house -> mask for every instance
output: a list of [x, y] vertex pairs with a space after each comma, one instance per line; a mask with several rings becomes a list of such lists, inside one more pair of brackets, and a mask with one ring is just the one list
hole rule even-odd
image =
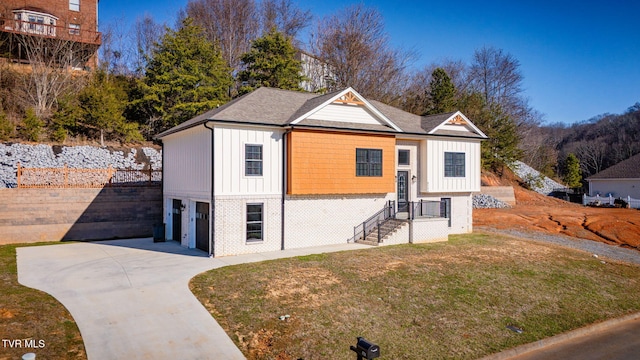
[[640, 153], [629, 158], [598, 173], [591, 176], [586, 179], [589, 184], [589, 192], [590, 196], [594, 196], [598, 195], [605, 196], [610, 195], [615, 198], [625, 198], [629, 197], [637, 199], [640, 199]]
[[183, 246], [199, 248], [215, 256], [262, 252], [359, 241], [374, 234], [381, 234], [379, 239], [384, 244], [446, 240], [449, 234], [472, 232], [472, 193], [480, 191], [480, 143], [486, 136], [460, 112], [421, 117], [364, 97], [351, 88], [323, 95], [282, 90], [263, 87], [157, 135], [163, 146], [163, 199], [167, 238], [181, 242]]
[[[64, 59], [76, 69], [94, 68], [98, 65], [96, 52], [101, 43], [101, 35], [98, 31], [98, 0], [3, 0], [0, 6], [0, 55], [13, 62], [26, 63], [32, 60], [34, 56], [57, 56], [62, 58], [70, 53], [73, 59]], [[51, 54], [38, 53], [30, 51], [29, 47], [41, 49], [47, 48]]]

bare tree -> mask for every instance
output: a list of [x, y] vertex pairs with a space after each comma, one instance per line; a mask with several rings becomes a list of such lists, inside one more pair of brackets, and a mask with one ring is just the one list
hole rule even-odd
[[61, 95], [78, 89], [84, 84], [83, 78], [84, 72], [77, 70], [84, 70], [94, 56], [97, 48], [98, 32], [77, 32], [73, 29], [55, 29], [60, 34], [53, 36], [52, 29], [44, 29], [47, 25], [41, 25], [47, 36], [41, 35], [39, 28], [34, 29], [38, 32], [22, 31], [25, 26], [19, 26], [17, 31], [12, 34], [13, 41], [18, 47], [21, 55], [30, 65], [30, 70], [23, 78], [23, 89], [29, 103], [35, 110], [37, 117], [42, 118], [49, 116], [53, 107]]
[[604, 142], [598, 141], [585, 141], [578, 144], [576, 154], [579, 157], [581, 166], [583, 173], [589, 176], [597, 173], [603, 170], [604, 161], [609, 147]]
[[337, 13], [324, 18], [319, 21], [312, 39], [311, 48], [315, 55], [327, 62], [332, 74], [332, 80], [333, 84], [329, 84], [329, 90], [337, 89], [351, 86], [367, 97], [389, 103], [398, 101], [406, 80], [405, 69], [413, 54], [392, 48], [384, 28], [382, 15], [374, 8], [367, 8], [362, 4], [348, 7]]
[[312, 18], [312, 13], [308, 10], [302, 10], [290, 0], [263, 0], [260, 5], [262, 20], [262, 32], [267, 33], [273, 28], [284, 34], [288, 37], [295, 41], [297, 36], [300, 31], [308, 26]]
[[150, 59], [155, 46], [165, 34], [165, 27], [155, 21], [151, 15], [145, 14], [142, 18], [138, 18], [135, 23], [134, 28], [136, 49], [135, 68], [136, 73], [142, 74], [147, 65], [148, 59]]
[[203, 28], [207, 39], [213, 43], [219, 45], [224, 59], [232, 69], [240, 70], [241, 63], [240, 59], [242, 55], [250, 50], [251, 43], [257, 36], [259, 25], [255, 0], [190, 0], [186, 7], [186, 15], [194, 20], [194, 24]]
[[494, 103], [500, 104], [504, 109], [513, 114], [514, 107], [519, 106], [521, 102], [520, 96], [522, 92], [522, 83], [523, 77], [519, 69], [520, 64], [518, 60], [510, 54], [502, 52], [503, 50], [490, 47], [484, 47], [475, 51], [469, 73], [469, 83], [473, 90], [480, 92], [484, 97], [487, 104]]

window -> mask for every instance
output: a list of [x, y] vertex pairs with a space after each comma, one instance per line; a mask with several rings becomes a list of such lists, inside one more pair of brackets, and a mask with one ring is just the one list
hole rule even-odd
[[262, 145], [251, 145], [245, 144], [245, 176], [263, 176], [262, 155]]
[[80, 0], [69, 0], [69, 10], [76, 11], [80, 11]]
[[410, 151], [408, 150], [398, 150], [398, 165], [410, 165], [409, 154], [410, 156]]
[[376, 149], [356, 149], [356, 176], [382, 176], [382, 150]]
[[445, 152], [445, 177], [465, 177], [465, 153], [461, 153]]
[[254, 242], [263, 241], [263, 203], [257, 204], [246, 204], [246, 242]]
[[74, 35], [79, 35], [80, 33], [80, 25], [78, 24], [69, 24], [69, 34]]

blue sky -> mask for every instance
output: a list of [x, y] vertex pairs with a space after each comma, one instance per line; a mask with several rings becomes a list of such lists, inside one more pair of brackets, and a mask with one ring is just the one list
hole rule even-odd
[[[485, 46], [493, 46], [511, 54], [519, 60], [524, 78], [524, 95], [529, 99], [531, 106], [542, 113], [547, 123], [560, 122], [570, 124], [604, 113], [621, 113], [640, 99], [640, 1], [630, 0], [590, 1], [559, 0], [475, 1], [363, 1], [366, 5], [375, 7], [383, 14], [387, 31], [394, 46], [416, 51], [417, 58], [413, 66], [418, 69], [443, 59], [459, 59], [469, 63], [475, 49]], [[158, 21], [173, 25], [176, 12], [186, 4], [187, 0], [140, 0], [128, 2], [125, 8], [120, 1], [102, 0], [99, 5], [100, 23], [104, 25], [123, 19], [131, 22], [148, 12]], [[306, 1], [296, 0], [300, 7], [311, 10], [318, 19], [345, 6], [359, 1], [340, 0]]]

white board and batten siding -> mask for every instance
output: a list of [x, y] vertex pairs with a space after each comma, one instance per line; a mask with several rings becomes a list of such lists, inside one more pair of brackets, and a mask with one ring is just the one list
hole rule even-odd
[[211, 191], [211, 153], [210, 142], [211, 136], [210, 131], [202, 125], [173, 134], [169, 135], [163, 138], [164, 149], [163, 156], [165, 156], [164, 163], [163, 179], [164, 193], [165, 197], [182, 198], [194, 198], [209, 199]]
[[[235, 196], [274, 195], [281, 194], [282, 188], [282, 161], [283, 153], [282, 138], [283, 130], [275, 128], [271, 129], [263, 127], [244, 127], [216, 124], [214, 133], [215, 151], [215, 196]], [[245, 176], [245, 145], [262, 145], [262, 176]]]
[[[444, 193], [467, 192], [479, 192], [481, 183], [480, 178], [481, 169], [480, 156], [480, 140], [454, 139], [438, 139], [430, 138], [423, 141], [420, 146], [421, 158], [426, 160], [426, 166], [422, 166], [420, 170], [421, 174], [420, 191], [424, 193]], [[465, 153], [465, 177], [445, 177], [445, 152]]]
[[[317, 120], [341, 122], [345, 122], [359, 124], [381, 125], [382, 123], [368, 110], [365, 107], [346, 104], [333, 104], [333, 103], [324, 107], [306, 118], [310, 120]], [[304, 121], [300, 123], [304, 125]]]

